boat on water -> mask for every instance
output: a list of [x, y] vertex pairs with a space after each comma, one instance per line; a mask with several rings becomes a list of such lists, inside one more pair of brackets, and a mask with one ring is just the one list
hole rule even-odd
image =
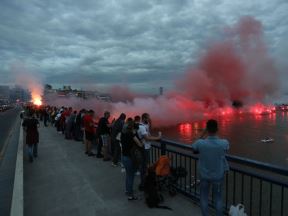
[[267, 138], [261, 140], [261, 142], [265, 143], [270, 142], [274, 142], [274, 139], [272, 138], [267, 137]]

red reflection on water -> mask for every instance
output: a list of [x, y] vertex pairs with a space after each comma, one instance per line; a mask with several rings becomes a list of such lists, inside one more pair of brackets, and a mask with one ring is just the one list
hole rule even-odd
[[273, 113], [269, 114], [269, 118], [268, 116], [269, 120], [272, 120], [275, 124], [276, 117], [276, 113]]
[[179, 125], [178, 128], [179, 131], [181, 136], [184, 137], [192, 137], [193, 133], [192, 132], [192, 125], [189, 123], [183, 123]]
[[256, 104], [250, 107], [249, 110], [252, 113], [257, 115], [270, 114], [274, 113], [275, 111], [275, 107], [271, 105], [264, 105], [259, 103], [257, 104]]
[[225, 116], [233, 114], [234, 112], [233, 108], [229, 107], [224, 107], [226, 108], [222, 108], [219, 110], [219, 114], [223, 116]]
[[254, 116], [255, 120], [260, 121], [263, 119], [263, 115], [257, 114], [255, 115]]

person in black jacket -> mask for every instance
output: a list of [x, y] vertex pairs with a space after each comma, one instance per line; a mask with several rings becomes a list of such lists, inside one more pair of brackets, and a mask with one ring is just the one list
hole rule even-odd
[[112, 127], [111, 134], [111, 150], [113, 158], [112, 161], [112, 166], [118, 166], [118, 164], [120, 156], [120, 138], [121, 132], [125, 122], [126, 116], [124, 113], [121, 113], [119, 117], [114, 123]]
[[86, 111], [87, 110], [83, 109], [81, 110], [80, 110], [76, 117], [75, 121], [74, 134], [75, 134], [74, 139], [77, 141], [82, 141], [83, 139], [82, 123], [83, 115], [84, 115]]
[[132, 148], [137, 147], [142, 148], [143, 146], [138, 137], [137, 134], [134, 122], [133, 120], [126, 125], [126, 129], [121, 133], [122, 155], [122, 162], [125, 168], [126, 174], [125, 185], [126, 191], [126, 195], [128, 195], [128, 200], [137, 200], [137, 197], [134, 196], [133, 189], [135, 173], [137, 169], [136, 164], [133, 163], [133, 153]]
[[[109, 123], [110, 113], [111, 112], [105, 111], [104, 114], [105, 115], [101, 118], [100, 119], [98, 124], [97, 133], [96, 131], [98, 138], [99, 136], [99, 141], [97, 147], [97, 158], [103, 158], [104, 161], [110, 160], [110, 154], [109, 156], [110, 150], [109, 151], [110, 145], [110, 134], [111, 126], [113, 126]], [[102, 155], [102, 151], [103, 149], [103, 153]]]
[[23, 128], [25, 132], [25, 142], [28, 147], [28, 151], [29, 159], [30, 162], [33, 162], [33, 157], [37, 157], [38, 155], [38, 150], [39, 136], [38, 129], [39, 125], [39, 121], [35, 118], [34, 117], [32, 112], [29, 112], [28, 114], [28, 118], [25, 118], [22, 124]]

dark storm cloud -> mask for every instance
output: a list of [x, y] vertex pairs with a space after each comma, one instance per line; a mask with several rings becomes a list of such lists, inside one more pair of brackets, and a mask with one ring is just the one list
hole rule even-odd
[[287, 27], [288, 19], [286, 15], [288, 4], [283, 0], [270, 1], [264, 0], [251, 1], [209, 0], [196, 0], [192, 1], [184, 0], [125, 0], [119, 1], [73, 0], [44, 1], [32, 0], [21, 1], [11, 0], [1, 0], [0, 15], [0, 78], [4, 84], [9, 78], [9, 68], [14, 61], [21, 61], [47, 78], [43, 82], [74, 84], [85, 83], [117, 84], [121, 82], [135, 87], [142, 86], [146, 83], [149, 90], [149, 85], [165, 85], [170, 86], [174, 79], [181, 75], [189, 65], [193, 63], [211, 41], [221, 39], [223, 27], [234, 23], [243, 15], [253, 15], [263, 23], [265, 39], [272, 54], [280, 59], [279, 63], [283, 62], [283, 51], [282, 44], [287, 33]]
[[[67, 83], [72, 82], [72, 83], [76, 81], [79, 83], [86, 84], [84, 83], [93, 84], [101, 84], [106, 83], [113, 84], [140, 83], [146, 83], [151, 81], [151, 77], [155, 76], [155, 72], [159, 76], [164, 78], [165, 80], [171, 78], [173, 75], [162, 72], [152, 71], [147, 71], [149, 72], [136, 73], [130, 74], [125, 72], [121, 73], [116, 73], [118, 74], [112, 73], [102, 72], [98, 72], [97, 75], [93, 74], [87, 74], [84, 76], [79, 76], [79, 73], [60, 74], [52, 76], [48, 79], [52, 82], [58, 83], [58, 80], [63, 80]], [[106, 78], [109, 77], [109, 79]]]

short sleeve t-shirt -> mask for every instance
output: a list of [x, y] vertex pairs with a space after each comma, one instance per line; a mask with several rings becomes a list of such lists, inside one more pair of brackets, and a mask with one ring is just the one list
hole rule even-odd
[[84, 125], [85, 131], [92, 133], [94, 133], [94, 128], [93, 123], [94, 125], [93, 117], [90, 115], [85, 115], [83, 118]]
[[151, 142], [148, 141], [144, 139], [145, 135], [149, 135], [148, 136], [150, 135], [149, 129], [149, 125], [147, 124], [140, 123], [139, 126], [139, 128], [137, 132], [138, 134], [138, 136], [144, 145], [145, 150], [146, 149], [150, 149], [151, 147]]
[[199, 156], [198, 171], [202, 179], [215, 180], [219, 180], [224, 177], [224, 172], [228, 170], [229, 166], [225, 156], [226, 152], [229, 148], [229, 143], [228, 141], [224, 139], [220, 139], [216, 136], [210, 136], [205, 139], [200, 139], [195, 142], [192, 146], [193, 150], [197, 151], [199, 152]]

